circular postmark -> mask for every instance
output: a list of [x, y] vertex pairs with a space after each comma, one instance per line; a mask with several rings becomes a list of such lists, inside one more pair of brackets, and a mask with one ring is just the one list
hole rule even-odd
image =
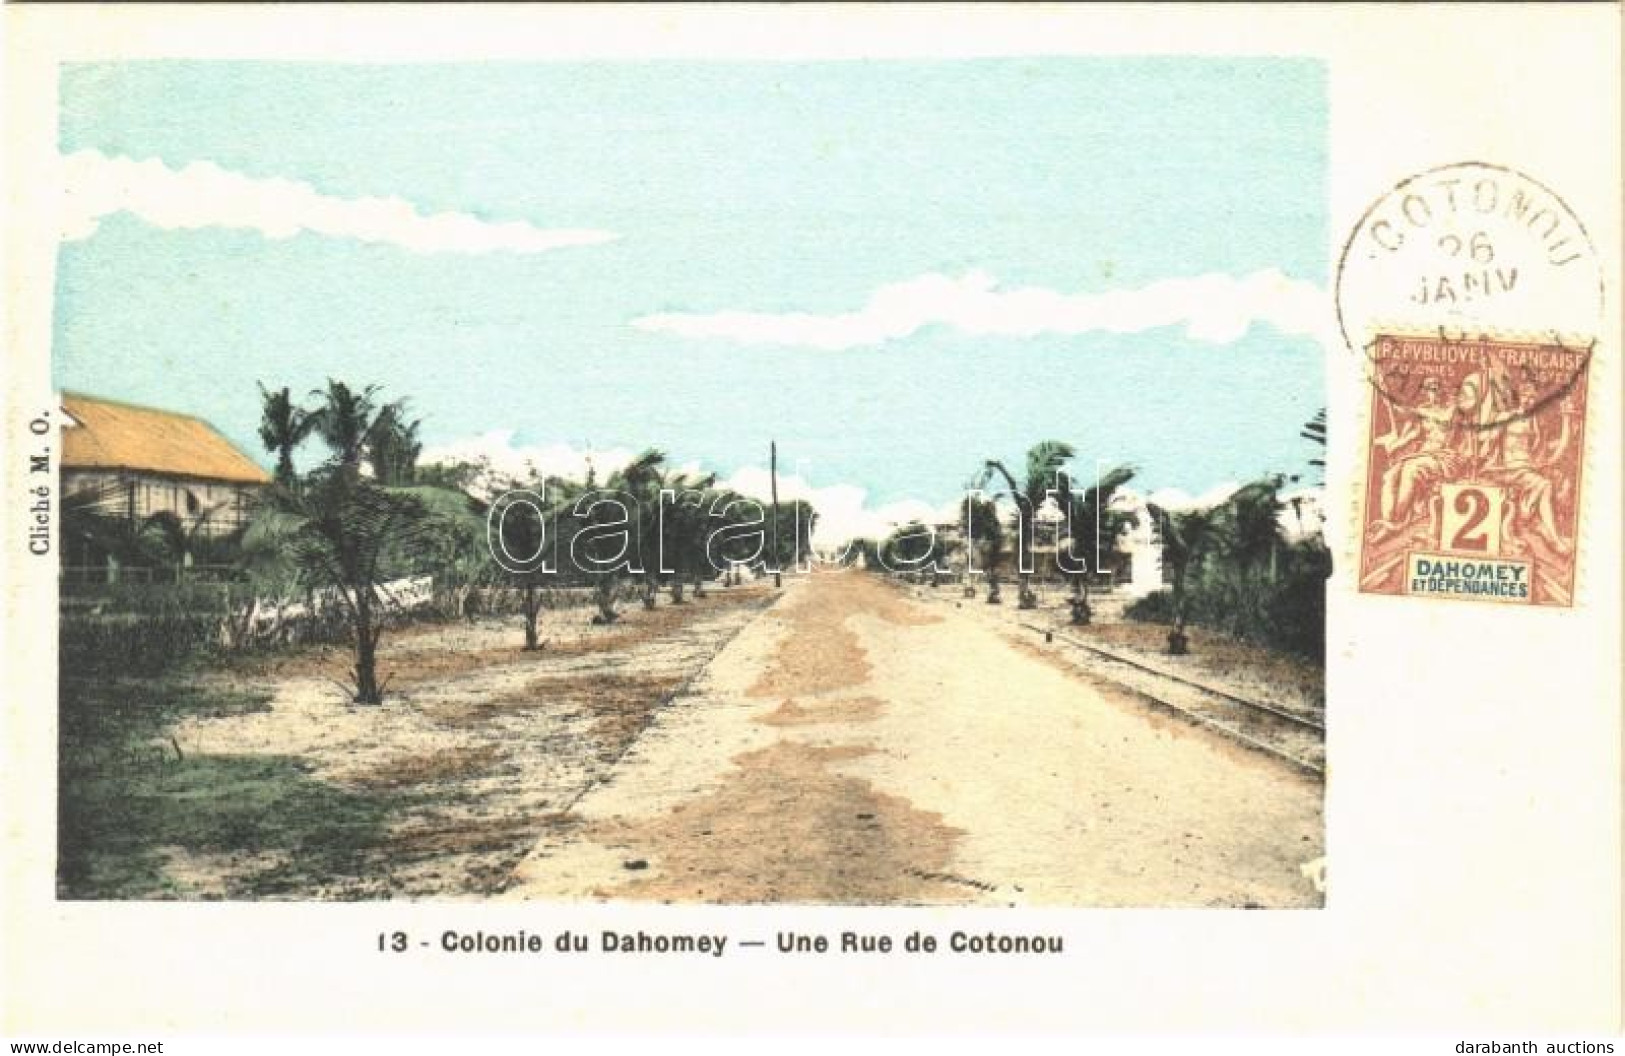
[[1336, 319], [1346, 345], [1366, 359], [1370, 380], [1384, 396], [1407, 406], [1428, 398], [1456, 363], [1493, 358], [1501, 369], [1480, 379], [1495, 410], [1478, 420], [1490, 428], [1563, 399], [1584, 372], [1603, 320], [1602, 272], [1594, 246], [1582, 223], [1555, 192], [1523, 172], [1482, 162], [1460, 162], [1425, 171], [1405, 179], [1371, 205], [1354, 228], [1342, 252], [1336, 275]]

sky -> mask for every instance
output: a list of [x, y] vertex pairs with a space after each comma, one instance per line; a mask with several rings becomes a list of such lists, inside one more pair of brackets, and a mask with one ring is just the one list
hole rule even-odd
[[1322, 349], [1327, 334], [1326, 73], [1314, 60], [1179, 57], [748, 63], [646, 62], [390, 65], [173, 61], [64, 66], [61, 85], [62, 211], [53, 364], [58, 387], [199, 414], [268, 466], [256, 436], [259, 382], [305, 394], [331, 376], [409, 399], [432, 458], [484, 454], [566, 468], [652, 446], [744, 486], [762, 478], [769, 440], [777, 440], [787, 495], [811, 497], [835, 528], [859, 532], [950, 503], [989, 457], [1017, 464], [1033, 442], [1059, 438], [1078, 448], [1077, 476], [1099, 463], [1134, 463], [1139, 489], [1197, 493], [1267, 472], [1310, 473], [1299, 427], [1323, 404]]

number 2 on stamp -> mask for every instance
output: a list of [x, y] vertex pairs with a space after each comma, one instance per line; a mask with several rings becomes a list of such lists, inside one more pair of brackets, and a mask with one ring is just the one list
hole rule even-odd
[[1466, 485], [1445, 484], [1442, 488], [1443, 512], [1440, 541], [1445, 549], [1466, 553], [1498, 555], [1500, 551], [1500, 527], [1505, 497], [1501, 488], [1476, 484]]
[[[1495, 546], [1490, 546], [1490, 528], [1485, 521], [1500, 529], [1501, 487], [1473, 487], [1446, 487], [1445, 494], [1449, 507], [1445, 514], [1445, 546], [1454, 551], [1466, 551], [1475, 554], [1492, 554], [1500, 551], [1500, 531], [1495, 531]], [[1457, 492], [1453, 497], [1448, 497], [1451, 491]], [[1490, 509], [1496, 514], [1490, 518]]]

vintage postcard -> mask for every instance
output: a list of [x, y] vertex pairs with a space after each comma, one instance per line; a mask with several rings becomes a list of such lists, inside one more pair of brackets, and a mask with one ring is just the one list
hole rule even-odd
[[[5, 1031], [333, 1029], [346, 1015], [333, 986], [383, 991], [365, 1026], [514, 1031], [614, 1026], [615, 988], [663, 979], [640, 1030], [722, 1021], [757, 1028], [1167, 1029], [1167, 1007], [1132, 984], [1155, 969], [1184, 1029], [1613, 1028], [1619, 1008], [1619, 75], [1617, 10], [1137, 8], [43, 9], [7, 11], [7, 625]], [[1445, 32], [1479, 71], [1515, 61], [1529, 79], [1465, 91], [1425, 42]], [[101, 975], [156, 940], [174, 971], [109, 993]], [[240, 979], [273, 962], [265, 984], [222, 999], [208, 974]], [[513, 998], [541, 986], [563, 995], [551, 1011]]]

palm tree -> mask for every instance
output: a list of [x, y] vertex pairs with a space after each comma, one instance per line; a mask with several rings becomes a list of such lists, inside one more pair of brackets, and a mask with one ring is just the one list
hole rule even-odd
[[1323, 470], [1325, 466], [1324, 453], [1327, 443], [1327, 410], [1323, 407], [1308, 421], [1304, 423], [1300, 432], [1300, 437], [1316, 445], [1320, 452], [1319, 456], [1308, 459], [1309, 465]]
[[436, 605], [444, 616], [461, 619], [472, 619], [469, 603], [475, 590], [492, 582], [498, 572], [489, 550], [483, 504], [463, 491], [435, 486], [414, 484], [387, 488], [392, 494], [414, 498], [420, 502], [427, 516], [409, 556], [416, 563], [433, 570]]
[[1284, 544], [1280, 527], [1280, 516], [1284, 507], [1277, 495], [1285, 479], [1277, 474], [1250, 483], [1235, 491], [1217, 511], [1222, 535], [1221, 553], [1225, 559], [1219, 584], [1226, 597], [1225, 610], [1231, 633], [1241, 634], [1245, 628], [1260, 626], [1269, 594], [1277, 578], [1281, 550]]
[[279, 537], [284, 548], [311, 581], [331, 586], [341, 598], [352, 638], [354, 703], [380, 705], [384, 686], [377, 677], [377, 647], [383, 631], [383, 610], [378, 588], [387, 578], [386, 562], [420, 556], [432, 547], [434, 526], [422, 500], [400, 489], [383, 488], [356, 476], [342, 463], [311, 473], [299, 490], [274, 484], [262, 492], [263, 516], [256, 521], [257, 530]]
[[[657, 449], [648, 449], [612, 474], [601, 488], [593, 483], [595, 476], [590, 471], [588, 481], [572, 507], [575, 537], [571, 549], [572, 555], [584, 558], [587, 567], [577, 569], [593, 580], [595, 601], [598, 611], [593, 620], [595, 624], [607, 625], [620, 618], [614, 604], [618, 578], [626, 569], [619, 559], [628, 542], [628, 532], [642, 534], [642, 521], [651, 484], [658, 481], [666, 456]], [[631, 540], [633, 554], [641, 553], [641, 545], [636, 538]], [[585, 539], [578, 556], [575, 543], [582, 543], [582, 535]], [[607, 530], [623, 524], [628, 527], [612, 531]], [[630, 509], [625, 502], [628, 497], [633, 501]], [[653, 607], [646, 598], [646, 606]]]
[[[1130, 480], [1136, 472], [1133, 466], [1120, 465], [1100, 474], [1095, 482], [1081, 493], [1072, 492], [1068, 518], [1070, 533], [1069, 552], [1075, 564], [1072, 572], [1073, 598], [1070, 604], [1072, 624], [1083, 625], [1090, 623], [1093, 616], [1089, 601], [1089, 578], [1102, 570], [1108, 557], [1116, 553], [1118, 541], [1122, 533], [1134, 520], [1133, 515], [1111, 508], [1116, 491]], [[1087, 548], [1085, 553], [1079, 553], [1080, 548]]]
[[677, 543], [674, 558], [677, 573], [672, 584], [673, 604], [682, 604], [685, 579], [692, 590], [692, 595], [696, 600], [705, 598], [705, 584], [720, 571], [712, 563], [708, 548], [709, 534], [723, 523], [723, 518], [714, 512], [724, 506], [728, 500], [726, 493], [716, 488], [713, 477], [707, 477], [699, 495], [690, 499], [680, 498], [673, 511]]
[[1187, 582], [1190, 571], [1201, 564], [1205, 556], [1219, 547], [1223, 539], [1220, 512], [1214, 509], [1206, 509], [1171, 512], [1153, 504], [1148, 509], [1162, 536], [1164, 560], [1171, 574], [1174, 616], [1174, 622], [1168, 636], [1168, 652], [1173, 655], [1182, 655], [1188, 652], [1188, 637], [1186, 633]]
[[180, 582], [184, 575], [205, 548], [210, 537], [209, 526], [214, 515], [226, 506], [227, 502], [220, 502], [199, 511], [189, 523], [171, 511], [158, 511], [148, 516], [139, 526], [137, 534], [151, 556], [174, 567], [175, 582]]
[[705, 559], [710, 568], [721, 570], [724, 586], [736, 585], [742, 581], [742, 570], [747, 566], [759, 570], [763, 568], [766, 548], [761, 526], [766, 524], [770, 511], [759, 501], [728, 489], [723, 489], [715, 493], [708, 508], [708, 528]]
[[366, 454], [376, 480], [383, 484], [404, 486], [416, 483], [416, 461], [422, 450], [422, 445], [418, 437], [422, 419], [407, 421], [405, 417], [405, 400], [385, 406], [379, 413], [371, 444]]
[[291, 486], [296, 478], [292, 458], [293, 452], [310, 434], [317, 424], [310, 413], [292, 402], [289, 386], [273, 392], [260, 383], [259, 387], [262, 399], [262, 418], [258, 433], [267, 451], [278, 456], [274, 480], [284, 486]]
[[663, 477], [662, 489], [673, 493], [673, 501], [661, 509], [657, 522], [660, 550], [654, 555], [657, 563], [663, 554], [671, 569], [670, 587], [672, 604], [684, 604], [685, 582], [693, 582], [696, 597], [703, 597], [701, 585], [706, 564], [705, 545], [709, 528], [708, 503], [714, 496], [715, 473], [697, 477], [679, 473]]
[[548, 558], [567, 552], [567, 541], [559, 534], [567, 527], [564, 515], [584, 489], [559, 477], [541, 475], [532, 468], [529, 478], [492, 481], [500, 496], [488, 511], [488, 524], [495, 522], [501, 534], [495, 542], [504, 549], [504, 559], [497, 564], [497, 576], [519, 589], [526, 652], [541, 648], [537, 626], [544, 596], [543, 587], [556, 581], [561, 569]]
[[[967, 555], [979, 551], [984, 562], [988, 585], [987, 604], [1001, 604], [1001, 599], [998, 567], [1005, 553], [1005, 532], [994, 500], [967, 496], [966, 525]], [[967, 590], [975, 592], [967, 577]]]
[[[1018, 506], [1018, 542], [1017, 556], [1020, 585], [1019, 608], [1034, 609], [1039, 601], [1031, 586], [1032, 555], [1035, 538], [1037, 512], [1051, 493], [1059, 493], [1065, 491], [1065, 481], [1061, 471], [1066, 461], [1073, 457], [1074, 449], [1064, 442], [1048, 440], [1036, 444], [1027, 453], [1025, 478], [1020, 486], [1002, 462], [990, 459], [978, 479], [978, 486], [984, 486], [995, 472], [1002, 477], [1008, 488], [1007, 494]], [[1065, 508], [1069, 496], [1058, 494]]]
[[526, 563], [506, 572], [508, 578], [520, 587], [525, 651], [535, 651], [540, 648], [538, 622], [541, 605], [541, 577], [548, 574], [543, 548], [545, 544], [545, 532], [549, 509], [537, 507], [534, 518], [527, 513], [511, 512], [501, 519], [502, 542], [509, 554], [519, 555]]
[[[709, 486], [688, 514], [692, 521], [685, 536], [688, 565], [696, 598], [703, 596], [703, 582], [720, 574], [724, 586], [736, 585], [740, 580], [741, 570], [749, 561], [757, 571], [766, 567], [771, 541], [763, 536], [761, 527], [773, 515], [771, 510], [756, 500], [729, 489]], [[811, 548], [810, 531], [817, 514], [805, 500], [795, 500], [779, 508], [778, 515], [781, 522], [795, 522], [778, 533], [778, 560], [794, 562]], [[746, 516], [747, 511], [754, 511], [755, 516]]]
[[1272, 475], [1245, 485], [1232, 494], [1223, 507], [1227, 520], [1227, 549], [1241, 570], [1256, 579], [1262, 576], [1266, 568], [1270, 579], [1275, 578], [1282, 541], [1279, 520], [1283, 505], [1279, 499], [1279, 491], [1285, 479], [1278, 475]]
[[632, 498], [633, 538], [632, 552], [636, 558], [636, 566], [643, 581], [642, 603], [645, 609], [655, 609], [661, 573], [663, 517], [661, 507], [661, 494], [668, 482], [664, 452], [650, 448], [610, 478], [610, 489]]
[[878, 554], [887, 571], [931, 572], [935, 583], [935, 575], [945, 556], [945, 549], [937, 533], [921, 521], [915, 519], [897, 527], [880, 545]]
[[357, 474], [364, 456], [377, 435], [399, 412], [398, 405], [388, 404], [381, 406], [376, 402], [380, 386], [369, 385], [360, 390], [353, 390], [346, 383], [329, 379], [325, 390], [313, 390], [312, 395], [321, 401], [320, 407], [309, 413], [313, 429], [331, 449], [334, 459], [352, 475]]

